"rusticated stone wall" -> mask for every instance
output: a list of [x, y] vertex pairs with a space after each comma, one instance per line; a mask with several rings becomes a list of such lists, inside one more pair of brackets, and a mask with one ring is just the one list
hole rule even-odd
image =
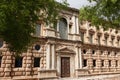
[[[10, 53], [7, 49], [6, 47], [7, 47], [5, 43], [4, 43], [3, 47], [0, 48], [0, 52], [1, 52], [0, 56], [2, 57], [0, 71], [0, 80], [3, 79], [3, 80], [10, 79], [30, 79], [28, 78], [32, 79], [35, 79], [37, 77], [38, 73], [38, 68], [45, 69], [46, 67], [46, 56], [45, 52], [46, 52], [45, 48], [44, 41], [41, 43], [42, 42], [38, 42], [35, 44], [31, 47], [29, 49], [27, 52], [28, 53], [23, 53], [19, 56], [23, 58], [22, 61], [22, 67], [15, 67], [15, 58], [16, 58], [18, 57], [14, 57], [14, 53]], [[35, 56], [36, 58], [40, 58], [40, 67], [34, 67], [34, 60]], [[40, 49], [39, 50], [35, 50], [35, 46], [36, 44], [39, 45], [40, 45]]]

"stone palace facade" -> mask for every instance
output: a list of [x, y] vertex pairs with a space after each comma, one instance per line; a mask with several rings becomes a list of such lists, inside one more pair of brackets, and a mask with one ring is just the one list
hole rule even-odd
[[31, 79], [29, 80], [48, 79], [57, 79], [67, 77], [75, 78], [78, 77], [83, 77], [94, 75], [92, 76], [99, 75], [120, 74], [120, 31], [118, 30], [112, 29], [108, 29], [106, 32], [101, 26], [99, 30], [96, 29], [96, 27], [90, 25], [90, 23], [86, 21], [81, 24], [78, 18], [79, 14], [79, 10], [73, 8], [69, 8], [69, 9], [65, 11], [61, 11], [61, 13], [59, 14], [61, 18], [59, 19], [55, 29], [50, 26], [51, 25], [47, 26], [45, 24], [40, 21], [39, 20], [36, 26], [36, 32], [35, 36], [39, 39], [38, 40], [32, 47], [31, 46], [27, 52], [28, 53], [22, 53], [20, 57], [18, 58], [13, 57], [11, 53], [7, 50], [7, 45], [4, 41], [0, 40], [0, 80], [14, 80], [12, 79], [19, 80], [26, 80]]

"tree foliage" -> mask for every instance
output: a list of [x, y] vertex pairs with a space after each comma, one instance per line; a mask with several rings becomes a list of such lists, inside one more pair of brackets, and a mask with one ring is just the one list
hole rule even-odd
[[47, 23], [55, 23], [56, 18], [58, 15], [58, 13], [62, 7], [66, 6], [66, 2], [67, 1], [63, 0], [63, 3], [58, 3], [54, 0], [0, 0], [0, 36], [8, 45], [9, 50], [13, 52], [20, 53], [26, 51], [33, 40], [33, 38], [31, 34], [35, 32], [35, 25], [37, 21], [41, 20]]
[[100, 25], [104, 27], [105, 29], [110, 28], [118, 28], [116, 29], [120, 28], [120, 0], [89, 0], [87, 1], [94, 2], [95, 4], [91, 6], [90, 4], [90, 6], [86, 6], [80, 9], [80, 20], [83, 21], [85, 20], [86, 22], [86, 20], [91, 22], [91, 25], [98, 27]]

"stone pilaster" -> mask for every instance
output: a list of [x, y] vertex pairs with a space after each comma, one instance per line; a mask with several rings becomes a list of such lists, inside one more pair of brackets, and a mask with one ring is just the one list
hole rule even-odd
[[[12, 56], [10, 52], [8, 50], [3, 57], [3, 59], [5, 62], [4, 61], [5, 66], [4, 71], [4, 77], [11, 77], [12, 63], [13, 65], [12, 61], [12, 57], [10, 56]], [[6, 59], [5, 60], [5, 58], [6, 58]]]
[[56, 62], [55, 57], [55, 45], [53, 43], [51, 47], [52, 47], [51, 51], [52, 49], [51, 53], [52, 51], [52, 69], [55, 69], [55, 60]]
[[76, 51], [75, 60], [76, 61], [75, 64], [75, 68], [78, 69], [79, 69], [80, 62], [79, 59], [79, 47], [76, 47]]
[[82, 52], [80, 46], [79, 49], [79, 58], [80, 64], [79, 68], [82, 69], [83, 64], [82, 63]]
[[50, 49], [51, 45], [48, 43], [47, 42], [47, 46], [46, 50], [47, 48], [46, 52], [47, 50], [46, 55], [46, 69], [50, 69], [50, 64], [51, 62], [50, 57], [51, 49], [50, 51], [51, 47]]
[[118, 52], [118, 69], [120, 73], [120, 52]]
[[26, 59], [26, 74], [24, 75], [29, 76], [31, 75], [32, 63], [33, 59], [32, 58], [33, 53], [29, 51], [28, 51]]

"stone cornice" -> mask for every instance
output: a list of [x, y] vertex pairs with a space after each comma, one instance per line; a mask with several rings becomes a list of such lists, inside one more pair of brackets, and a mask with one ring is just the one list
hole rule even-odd
[[85, 33], [87, 30], [83, 28], [80, 28], [80, 32]]
[[90, 34], [94, 34], [96, 32], [92, 29], [90, 29], [89, 32]]
[[89, 49], [87, 48], [91, 49], [102, 50], [115, 51], [120, 51], [120, 48], [109, 46], [100, 45], [88, 44], [84, 44], [80, 46], [82, 46], [82, 48]]

